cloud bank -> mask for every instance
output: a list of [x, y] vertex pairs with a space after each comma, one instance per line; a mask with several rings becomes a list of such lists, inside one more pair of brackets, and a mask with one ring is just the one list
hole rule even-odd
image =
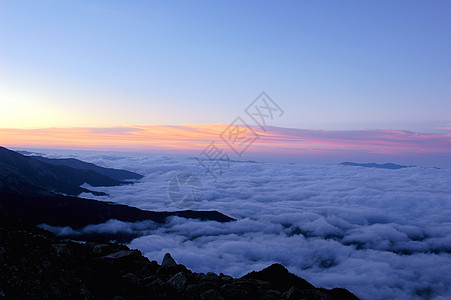
[[274, 262], [282, 263], [292, 272], [321, 287], [345, 287], [363, 299], [450, 299], [451, 293], [451, 170], [419, 167], [391, 170], [344, 166], [339, 165], [241, 161], [232, 163], [229, 169], [216, 182], [201, 170], [193, 157], [91, 152], [56, 152], [48, 153], [51, 157], [72, 156], [105, 166], [128, 169], [146, 175], [142, 181], [134, 185], [97, 189], [109, 193], [111, 197], [95, 197], [100, 200], [111, 201], [153, 210], [179, 210], [168, 198], [167, 189], [169, 180], [177, 173], [183, 171], [193, 172], [201, 178], [204, 188], [203, 197], [192, 209], [218, 210], [239, 220], [229, 223], [204, 222], [173, 217], [166, 225], [160, 227], [150, 223], [130, 224], [116, 221], [84, 228], [85, 232], [138, 232], [141, 236], [130, 242], [130, 247], [140, 249], [149, 259], [161, 261], [165, 252], [170, 252], [176, 260], [194, 271], [207, 272], [221, 272], [235, 276], [241, 276], [252, 270], [263, 268]]

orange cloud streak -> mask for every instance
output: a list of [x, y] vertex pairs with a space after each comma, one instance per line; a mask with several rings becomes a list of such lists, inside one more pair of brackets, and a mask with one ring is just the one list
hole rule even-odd
[[[97, 150], [115, 150], [148, 152], [160, 150], [186, 152], [195, 151], [200, 152], [213, 141], [223, 148], [227, 148], [226, 144], [222, 141], [219, 135], [227, 128], [228, 124], [209, 124], [207, 125], [181, 125], [177, 126], [149, 125], [105, 128], [58, 128], [36, 129], [0, 129], [0, 144], [8, 147], [39, 148], [82, 149]], [[255, 127], [251, 128], [261, 136], [250, 146], [249, 150], [255, 153], [282, 153], [293, 154], [323, 153], [350, 151], [385, 154], [420, 153], [436, 153], [451, 154], [451, 135], [429, 134], [422, 134], [405, 131], [385, 130], [355, 131], [326, 131], [268, 127], [266, 133]]]

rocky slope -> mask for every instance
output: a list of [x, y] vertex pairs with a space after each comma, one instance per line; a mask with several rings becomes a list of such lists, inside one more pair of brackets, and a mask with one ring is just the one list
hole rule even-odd
[[4, 215], [0, 215], [0, 298], [29, 299], [247, 299], [358, 299], [344, 288], [328, 290], [314, 287], [306, 281], [290, 273], [281, 265], [275, 264], [259, 272], [252, 272], [240, 278], [234, 278], [222, 274], [218, 275], [211, 273], [193, 273], [182, 265], [178, 264], [167, 253], [161, 265], [142, 256], [138, 250], [131, 250], [125, 246], [104, 241], [89, 242], [82, 244], [60, 239], [49, 232], [18, 221]]

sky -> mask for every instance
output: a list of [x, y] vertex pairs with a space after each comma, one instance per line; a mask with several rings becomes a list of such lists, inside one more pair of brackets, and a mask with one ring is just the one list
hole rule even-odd
[[175, 125], [186, 124], [227, 123], [261, 92], [265, 91], [285, 109], [286, 115], [274, 125], [285, 127], [332, 130], [390, 129], [435, 132], [449, 126], [450, 110], [451, 22], [451, 3], [447, 1], [379, 1], [375, 2], [345, 1], [239, 1], [37, 1], [0, 1], [0, 128], [97, 127], [149, 124]]
[[[302, 153], [338, 154], [345, 150], [351, 155], [359, 152], [404, 155], [405, 149], [431, 156], [443, 155], [438, 161], [430, 160], [429, 165], [444, 165], [451, 154], [450, 96], [451, 36], [451, 3], [447, 1], [382, 1], [372, 2], [350, 1], [170, 1], [0, 1], [0, 145], [16, 147], [135, 151], [150, 151], [152, 147], [198, 151], [218, 136], [221, 130], [240, 116], [250, 127], [258, 125], [246, 113], [246, 108], [264, 91], [281, 110], [281, 114], [271, 120], [273, 140], [257, 141], [254, 151]], [[397, 139], [394, 146], [384, 138]], [[404, 162], [416, 163], [414, 158]]]

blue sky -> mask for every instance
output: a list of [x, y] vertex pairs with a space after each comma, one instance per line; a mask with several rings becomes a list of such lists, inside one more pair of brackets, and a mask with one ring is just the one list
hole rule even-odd
[[262, 91], [266, 91], [285, 111], [285, 116], [272, 125], [310, 129], [398, 129], [425, 132], [447, 132], [436, 128], [449, 126], [450, 108], [451, 24], [451, 1], [283, 1], [63, 1], [0, 1], [0, 127], [19, 128], [132, 125], [137, 124], [179, 124], [230, 123]]

